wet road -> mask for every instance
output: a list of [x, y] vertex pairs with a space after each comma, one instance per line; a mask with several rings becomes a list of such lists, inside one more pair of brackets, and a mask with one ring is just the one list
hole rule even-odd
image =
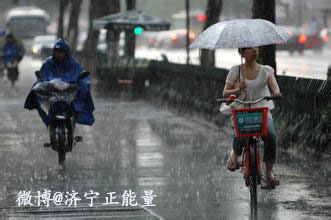
[[[111, 219], [115, 218], [142, 219], [250, 219], [248, 191], [240, 172], [230, 173], [224, 165], [224, 158], [229, 148], [230, 139], [228, 128], [219, 128], [197, 117], [189, 115], [180, 115], [169, 109], [142, 101], [128, 101], [104, 97], [95, 95], [96, 110], [95, 115], [96, 121], [93, 127], [77, 126], [77, 135], [84, 136], [84, 142], [75, 146], [73, 152], [68, 154], [65, 167], [57, 166], [57, 154], [50, 149], [42, 146], [48, 139], [47, 131], [43, 126], [36, 112], [23, 109], [24, 97], [33, 81], [33, 71], [41, 64], [26, 57], [21, 67], [22, 75], [18, 91], [11, 90], [8, 85], [1, 82], [0, 105], [1, 130], [0, 135], [0, 207], [10, 219], [28, 219], [28, 217], [18, 217], [17, 211], [31, 210], [23, 215], [32, 215], [38, 220], [38, 211], [44, 214], [43, 219], [83, 219]], [[269, 191], [258, 189], [259, 219], [331, 219], [331, 173], [316, 164], [292, 158], [286, 154], [279, 152], [278, 162], [274, 171], [281, 176], [281, 185], [275, 190]], [[31, 205], [22, 203], [19, 208], [17, 199], [21, 192], [31, 192]], [[40, 207], [37, 203], [37, 191], [43, 192], [50, 189], [49, 208], [45, 198], [40, 198]], [[80, 199], [75, 208], [66, 197], [72, 195], [74, 189]], [[54, 194], [63, 195], [63, 200], [55, 199]], [[112, 200], [107, 193], [112, 193]], [[93, 196], [98, 197], [91, 202]]]

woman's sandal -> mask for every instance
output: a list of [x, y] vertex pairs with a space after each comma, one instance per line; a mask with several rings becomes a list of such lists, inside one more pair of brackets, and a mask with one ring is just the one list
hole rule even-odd
[[268, 177], [265, 181], [265, 186], [262, 187], [262, 189], [276, 189], [274, 188], [280, 184], [280, 183], [279, 179], [276, 177]]
[[234, 172], [237, 168], [237, 161], [235, 161], [231, 155], [233, 154], [232, 150], [229, 154], [229, 156], [227, 162], [226, 161], [227, 168], [229, 171]]
[[279, 178], [278, 178], [274, 176], [272, 177], [267, 178], [267, 182], [268, 182], [273, 185], [275, 186], [279, 186], [280, 182]]

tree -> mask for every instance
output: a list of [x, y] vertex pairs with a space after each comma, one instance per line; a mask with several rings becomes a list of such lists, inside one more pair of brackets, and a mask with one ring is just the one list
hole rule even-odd
[[119, 0], [92, 0], [90, 1], [89, 14], [89, 27], [87, 40], [85, 42], [83, 51], [87, 59], [91, 64], [95, 64], [96, 50], [99, 34], [99, 30], [94, 30], [93, 27], [93, 20], [119, 11]]
[[64, 36], [64, 19], [65, 11], [69, 3], [69, 1], [65, 0], [60, 0], [59, 7], [59, 11], [58, 24], [58, 28], [57, 37], [59, 38], [63, 38]]
[[[106, 40], [107, 40], [108, 56], [109, 65], [110, 64], [118, 57], [119, 53], [119, 46], [118, 41], [119, 43], [119, 38], [120, 32], [118, 31], [112, 30], [108, 30]], [[112, 14], [120, 12], [120, 1], [118, 0], [112, 0], [112, 1], [108, 1], [109, 4], [111, 2], [111, 5], [109, 5], [109, 14]]]
[[[132, 57], [134, 57], [135, 49], [135, 36], [132, 30], [125, 32], [125, 47], [124, 52], [125, 56]], [[127, 10], [132, 10], [136, 8], [136, 0], [127, 0], [126, 2], [127, 6]]]
[[[269, 1], [261, 0], [253, 0], [252, 11], [252, 18], [259, 18], [267, 20], [273, 23], [275, 23], [275, 0], [267, 0]], [[276, 74], [276, 57], [275, 59], [276, 51], [276, 46], [274, 45], [267, 45], [262, 47], [261, 46], [260, 55], [260, 62], [265, 65], [268, 65], [274, 68]]]
[[82, 0], [71, 0], [70, 3], [71, 5], [69, 23], [67, 33], [67, 38], [70, 46], [75, 50], [75, 49], [77, 45], [78, 31], [79, 31], [78, 24], [79, 17]]
[[[221, 0], [208, 0], [208, 2], [206, 10], [206, 14], [207, 18], [206, 22], [204, 26], [204, 30], [208, 28], [210, 26], [218, 22], [223, 6], [223, 1]], [[215, 51], [213, 50], [202, 49], [201, 51], [200, 62], [202, 66], [206, 66], [213, 67], [215, 66]]]

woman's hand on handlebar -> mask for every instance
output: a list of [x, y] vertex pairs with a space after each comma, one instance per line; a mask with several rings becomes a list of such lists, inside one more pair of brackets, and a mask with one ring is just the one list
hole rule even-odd
[[271, 94], [269, 97], [265, 97], [265, 98], [267, 101], [272, 100], [279, 100], [283, 98], [282, 94], [280, 93], [273, 93], [275, 94]]
[[271, 94], [271, 97], [278, 97], [282, 98], [282, 94], [280, 92], [278, 93]]

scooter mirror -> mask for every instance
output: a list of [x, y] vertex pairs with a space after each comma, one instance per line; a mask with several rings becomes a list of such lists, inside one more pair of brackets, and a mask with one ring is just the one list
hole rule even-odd
[[84, 78], [85, 78], [90, 75], [90, 72], [86, 71], [82, 71], [84, 72], [81, 72], [78, 78], [78, 80], [80, 80]]
[[35, 76], [39, 79], [41, 76], [40, 71], [35, 71]]

